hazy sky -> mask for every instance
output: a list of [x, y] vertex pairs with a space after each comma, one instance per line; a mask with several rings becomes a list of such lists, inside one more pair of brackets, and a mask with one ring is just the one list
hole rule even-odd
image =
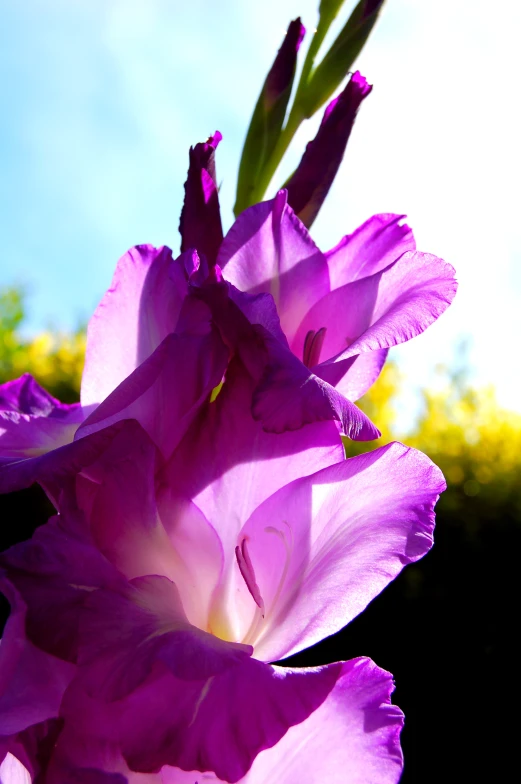
[[[300, 14], [311, 36], [319, 0], [220, 0], [1, 0], [0, 58], [3, 119], [0, 128], [2, 170], [0, 221], [3, 251], [0, 267], [0, 285], [23, 283], [30, 289], [28, 327], [34, 331], [50, 323], [67, 329], [89, 316], [110, 280], [116, 260], [132, 244], [147, 242], [179, 248], [177, 228], [189, 147], [218, 128], [224, 135], [218, 162], [225, 227], [230, 226], [238, 161], [249, 118], [263, 80], [290, 20]], [[312, 233], [325, 250], [375, 212], [404, 212], [415, 232], [419, 249], [438, 254], [456, 266], [461, 287], [454, 305], [433, 329], [395, 352], [414, 385], [426, 383], [434, 364], [450, 360], [461, 335], [472, 337], [471, 360], [480, 381], [495, 381], [502, 402], [520, 410], [518, 357], [521, 331], [521, 233], [519, 220], [521, 169], [521, 112], [519, 108], [521, 3], [505, 0], [498, 8], [480, 0], [389, 0], [357, 66], [375, 88], [361, 108], [342, 169]], [[312, 121], [302, 128], [274, 188], [294, 166], [316, 126]], [[340, 19], [342, 23], [355, 3], [347, 3]]]

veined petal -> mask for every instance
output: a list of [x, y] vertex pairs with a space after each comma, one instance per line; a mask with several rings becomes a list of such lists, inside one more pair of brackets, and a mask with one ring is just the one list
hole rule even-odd
[[391, 214], [377, 214], [366, 221], [350, 235], [346, 235], [335, 247], [326, 253], [332, 290], [354, 281], [374, 274], [384, 269], [399, 258], [404, 252], [416, 250], [416, 244], [410, 227], [400, 222], [407, 216]]
[[421, 333], [441, 315], [450, 304], [456, 292], [457, 284], [454, 277], [454, 269], [442, 260], [429, 254], [406, 252], [399, 260], [382, 271], [334, 290], [314, 305], [307, 314], [291, 347], [297, 355], [302, 352], [306, 335], [309, 331], [327, 327], [320, 355], [320, 362], [338, 362], [364, 352], [384, 349], [406, 341]]
[[87, 345], [85, 367], [82, 380], [81, 401], [84, 406], [100, 403], [151, 354], [168, 334], [174, 331], [182, 303], [187, 290], [187, 277], [183, 265], [173, 261], [171, 251], [168, 247], [155, 248], [150, 245], [140, 245], [130, 250], [119, 260], [110, 286], [90, 321], [87, 332]]
[[[311, 476], [296, 480], [275, 494], [256, 510], [240, 534], [247, 538], [250, 558], [255, 570], [256, 580], [265, 604], [265, 620], [254, 641], [255, 655], [266, 661], [276, 661], [299, 651], [338, 631], [363, 610], [407, 564], [423, 556], [431, 548], [434, 523], [434, 505], [445, 484], [442, 473], [424, 454], [395, 443], [323, 469]], [[246, 594], [247, 588], [238, 585], [238, 590]]]
[[241, 213], [223, 241], [217, 260], [218, 265], [224, 269], [226, 279], [239, 289], [251, 293], [270, 293], [275, 301], [283, 330], [290, 343], [299, 325], [301, 320], [313, 304], [329, 291], [329, 274], [325, 257], [314, 243], [304, 226], [287, 205], [287, 191], [280, 191], [273, 200], [254, 205]]

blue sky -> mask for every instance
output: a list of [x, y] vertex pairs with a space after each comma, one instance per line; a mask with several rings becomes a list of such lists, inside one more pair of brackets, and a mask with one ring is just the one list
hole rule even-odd
[[[0, 285], [23, 283], [29, 288], [28, 327], [32, 332], [50, 324], [67, 329], [89, 316], [110, 280], [116, 260], [132, 244], [148, 242], [178, 247], [177, 227], [189, 146], [218, 128], [225, 135], [217, 158], [225, 225], [230, 226], [238, 161], [248, 121], [261, 84], [290, 19], [300, 14], [311, 35], [319, 0], [223, 0], [219, 3], [199, 0], [1, 0], [0, 58], [3, 119], [0, 128], [2, 171], [0, 225], [3, 244]], [[356, 65], [375, 87], [360, 112], [343, 166], [312, 233], [324, 250], [368, 217], [378, 211], [407, 213], [420, 249], [440, 255], [456, 266], [461, 289], [451, 311], [423, 336], [394, 352], [414, 387], [428, 382], [435, 363], [451, 361], [460, 336], [472, 337], [471, 361], [480, 382], [495, 381], [502, 403], [521, 410], [517, 356], [521, 324], [521, 247], [519, 183], [521, 179], [518, 40], [521, 29], [520, 3], [503, 1], [498, 17], [489, 2], [476, 0], [387, 0], [379, 23]], [[303, 126], [273, 187], [284, 180], [314, 132], [316, 121]], [[341, 22], [355, 3], [346, 3]]]

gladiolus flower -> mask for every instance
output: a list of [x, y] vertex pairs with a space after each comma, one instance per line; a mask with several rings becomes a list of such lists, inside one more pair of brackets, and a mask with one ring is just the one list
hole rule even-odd
[[[229, 366], [221, 391], [213, 402], [206, 402], [167, 462], [138, 423], [126, 423], [103, 454], [61, 494], [60, 516], [37, 531], [32, 540], [15, 546], [2, 557], [1, 565], [26, 608], [27, 647], [76, 669], [64, 686], [59, 715], [37, 717], [64, 722], [47, 764], [49, 784], [65, 781], [64, 771], [98, 770], [111, 775], [126, 775], [130, 771], [160, 775], [157, 781], [183, 781], [181, 771], [211, 771], [222, 781], [260, 781], [271, 769], [274, 782], [284, 747], [318, 731], [326, 750], [334, 737], [340, 748], [353, 750], [349, 771], [361, 781], [397, 782], [402, 764], [397, 740], [402, 714], [389, 704], [390, 677], [365, 659], [305, 671], [271, 664], [337, 631], [359, 613], [406, 564], [422, 556], [431, 547], [434, 503], [444, 484], [440, 473], [425, 456], [398, 444], [344, 461], [334, 423], [324, 422], [280, 435], [265, 432], [249, 411], [254, 380], [236, 357]], [[24, 689], [8, 698], [6, 715], [24, 716]], [[13, 751], [27, 723], [7, 748]], [[349, 763], [339, 750], [332, 761]], [[290, 774], [283, 771], [279, 781], [290, 781]], [[4, 645], [12, 645], [9, 628]], [[323, 760], [321, 771], [332, 773]]]

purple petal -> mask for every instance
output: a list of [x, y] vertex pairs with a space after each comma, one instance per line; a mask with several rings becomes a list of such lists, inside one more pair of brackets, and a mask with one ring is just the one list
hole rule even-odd
[[236, 358], [229, 365], [223, 386], [217, 397], [193, 424], [171, 459], [161, 480], [176, 496], [189, 498], [196, 504], [221, 538], [226, 559], [235, 560], [234, 551], [240, 529], [257, 506], [271, 494], [288, 482], [342, 459], [344, 453], [336, 426], [332, 422], [316, 423], [297, 431], [276, 435], [264, 432], [260, 424], [251, 416], [251, 400], [255, 383]]
[[[263, 428], [266, 432], [281, 433], [300, 429], [305, 425], [319, 421], [334, 420], [340, 421], [343, 430], [349, 437], [359, 440], [368, 440], [378, 437], [380, 433], [362, 411], [341, 395], [331, 386], [312, 373], [292, 353], [286, 346], [286, 342], [277, 338], [276, 315], [271, 318], [272, 298], [268, 295], [256, 295], [257, 300], [262, 299], [263, 320], [268, 329], [260, 324], [252, 325], [238, 306], [228, 296], [228, 291], [222, 283], [205, 287], [197, 292], [209, 305], [224, 342], [237, 352], [251, 375], [258, 383], [252, 398], [252, 412], [254, 419], [261, 421]], [[251, 303], [239, 301], [241, 305], [251, 317]]]
[[[434, 523], [434, 504], [446, 485], [440, 470], [423, 454], [400, 444], [395, 443], [360, 456], [349, 459], [294, 482], [281, 490], [256, 510], [239, 537], [247, 537], [249, 553], [265, 608], [265, 620], [256, 640], [252, 640], [256, 656], [266, 661], [278, 660], [309, 646], [342, 628], [364, 609], [406, 565], [422, 557], [431, 548]], [[247, 587], [239, 585], [239, 589], [246, 597]]]
[[[406, 252], [400, 259], [381, 272], [346, 285], [329, 293], [308, 312], [291, 347], [294, 353], [303, 352], [307, 332], [327, 328], [320, 352], [320, 363], [339, 362], [364, 352], [385, 349], [406, 341], [421, 333], [439, 317], [450, 304], [456, 292], [457, 284], [454, 277], [454, 269], [439, 258], [428, 254]], [[317, 370], [321, 377], [330, 380], [323, 367]]]
[[112, 453], [105, 455], [104, 465], [89, 514], [89, 522], [96, 544], [112, 564], [129, 579], [151, 574], [163, 575], [177, 584], [183, 604], [191, 623], [206, 628], [210, 601], [221, 574], [223, 555], [219, 538], [200, 510], [190, 501], [173, 494], [171, 488], [164, 484], [156, 488], [156, 450], [140, 428], [127, 428], [113, 444]]
[[66, 700], [63, 707], [64, 720], [89, 735], [99, 733], [110, 743], [119, 741], [129, 767], [135, 771], [152, 772], [167, 764], [190, 770], [212, 771], [228, 781], [236, 781], [246, 774], [258, 752], [277, 743], [289, 727], [304, 720], [324, 701], [336, 682], [342, 666], [334, 665], [312, 671], [275, 668], [250, 658], [251, 648], [223, 641], [188, 624], [174, 585], [165, 578], [151, 576], [135, 579], [125, 592], [100, 591], [92, 593], [88, 600], [90, 613], [84, 617], [81, 680], [87, 687], [90, 697], [76, 689], [76, 699]]
[[364, 413], [329, 384], [308, 370], [302, 362], [278, 342], [265, 333], [265, 338], [268, 349], [268, 364], [262, 379], [254, 392], [252, 410], [254, 418], [262, 422], [263, 427], [267, 432], [282, 433], [288, 430], [297, 430], [303, 426], [318, 421], [335, 420], [341, 423], [342, 432], [350, 438], [356, 440], [370, 440], [380, 437], [380, 432]]
[[296, 170], [286, 184], [288, 195], [288, 203], [302, 222], [308, 228], [312, 225], [328, 193], [342, 161], [350, 134], [359, 108], [362, 102], [373, 88], [357, 70], [352, 76], [341, 94], [327, 106], [319, 129], [315, 138], [307, 145], [303, 156]]
[[58, 715], [62, 697], [65, 690], [75, 673], [75, 667], [43, 652], [25, 638], [25, 605], [15, 587], [4, 577], [0, 577], [0, 589], [7, 598], [11, 606], [11, 613], [6, 625], [0, 645], [0, 735], [9, 736], [47, 719]]
[[[313, 782], [332, 784], [397, 784], [401, 775], [403, 763], [399, 737], [403, 722], [403, 715], [400, 709], [390, 703], [390, 695], [393, 690], [392, 676], [363, 657], [343, 663], [340, 675], [326, 700], [302, 723], [289, 729], [285, 736], [272, 748], [258, 755], [247, 778], [247, 784], [291, 784]], [[188, 784], [188, 780], [169, 778], [169, 771], [165, 771], [163, 784]]]
[[17, 459], [36, 456], [71, 442], [78, 426], [84, 417], [80, 404], [63, 404], [54, 398], [27, 373], [19, 378], [0, 386], [0, 465]]
[[221, 132], [217, 131], [204, 143], [199, 143], [190, 148], [189, 158], [190, 162], [187, 179], [185, 183], [185, 197], [180, 219], [181, 250], [186, 251], [193, 248], [206, 257], [207, 262], [211, 265], [215, 264], [220, 245], [223, 237], [215, 169], [215, 151], [222, 138]]
[[313, 368], [314, 373], [332, 386], [348, 400], [357, 401], [366, 393], [378, 377], [387, 358], [388, 349], [383, 349], [360, 354], [343, 361], [328, 364], [324, 363]]
[[169, 334], [153, 353], [120, 384], [92, 413], [77, 432], [76, 438], [81, 438], [124, 419], [137, 419], [167, 459], [188, 428], [199, 407], [222, 378], [228, 360], [228, 351], [221, 341], [216, 330], [207, 321], [203, 335]]
[[223, 268], [226, 279], [240, 290], [252, 293], [270, 293], [275, 301], [283, 331], [290, 342], [304, 316], [313, 304], [329, 291], [329, 277], [326, 260], [311, 238], [306, 229], [286, 203], [286, 191], [280, 191], [274, 199], [248, 208], [239, 216], [223, 241], [217, 261], [218, 265]]
[[30, 540], [17, 544], [0, 556], [0, 564], [5, 569], [10, 581], [16, 588], [26, 605], [26, 632], [29, 640], [41, 650], [67, 661], [76, 662], [78, 646], [78, 626], [83, 604], [90, 591], [103, 586], [117, 586], [122, 578], [93, 545], [85, 522], [80, 512], [67, 502], [62, 508], [62, 514], [38, 529]]
[[[131, 724], [124, 740], [124, 753], [130, 768], [143, 771], [156, 770], [161, 764], [173, 765], [184, 770], [214, 771], [218, 777], [229, 782], [236, 782], [246, 775], [258, 753], [277, 744], [290, 727], [303, 721], [319, 707], [328, 696], [338, 677], [340, 666], [334, 665], [314, 670], [292, 670], [273, 667], [249, 658], [242, 664], [226, 670], [205, 683], [202, 689], [194, 683], [180, 682], [172, 678], [156, 684], [157, 703], [145, 699], [145, 694], [136, 695], [135, 705], [138, 721]], [[174, 703], [176, 707], [175, 713], [170, 709]], [[194, 714], [196, 699], [199, 707]]]
[[123, 423], [118, 423], [72, 443], [55, 449], [41, 456], [16, 460], [7, 464], [0, 466], [0, 493], [7, 493], [27, 487], [36, 482], [40, 483], [56, 505], [59, 497], [61, 487], [67, 478], [77, 474], [96, 461], [109, 445], [114, 437], [122, 429]]
[[84, 407], [100, 403], [151, 354], [168, 334], [174, 331], [182, 303], [187, 290], [187, 275], [181, 260], [173, 261], [170, 249], [166, 247], [156, 248], [149, 245], [141, 245], [131, 249], [119, 260], [110, 286], [90, 321], [87, 332], [87, 346], [85, 368], [82, 381], [81, 398]]
[[332, 290], [351, 282], [383, 270], [407, 251], [416, 251], [416, 246], [411, 229], [405, 224], [400, 223], [405, 215], [379, 214], [369, 219], [351, 234], [344, 237], [336, 247], [326, 253], [329, 269]]
[[136, 578], [119, 591], [97, 590], [86, 599], [86, 610], [82, 618], [82, 643], [79, 663], [83, 664], [81, 679], [86, 685], [89, 694], [105, 702], [111, 702], [127, 696], [143, 683], [153, 671], [154, 664], [161, 661], [179, 680], [203, 682], [239, 665], [251, 657], [252, 647], [226, 642], [191, 625], [187, 620], [177, 587], [165, 577], [150, 575]]

